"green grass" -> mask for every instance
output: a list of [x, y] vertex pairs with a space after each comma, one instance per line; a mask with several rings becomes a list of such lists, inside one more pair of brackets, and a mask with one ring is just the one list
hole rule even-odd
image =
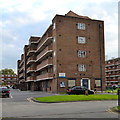
[[36, 100], [42, 102], [60, 102], [75, 101], [84, 101], [99, 100], [117, 100], [118, 99], [118, 95], [87, 95], [89, 96], [83, 95], [58, 95], [54, 96], [50, 96], [46, 97], [34, 98]]

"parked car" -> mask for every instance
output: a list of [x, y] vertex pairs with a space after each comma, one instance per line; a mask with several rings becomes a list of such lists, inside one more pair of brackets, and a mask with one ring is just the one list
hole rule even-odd
[[10, 97], [10, 90], [6, 87], [0, 87], [0, 96], [1, 98], [6, 97]]
[[90, 90], [85, 87], [81, 86], [76, 86], [72, 88], [68, 88], [67, 90], [67, 94], [70, 94], [68, 95], [73, 94], [85, 94], [86, 90], [88, 90], [88, 94], [94, 94], [94, 91]]
[[120, 85], [112, 85], [112, 88], [120, 88]]

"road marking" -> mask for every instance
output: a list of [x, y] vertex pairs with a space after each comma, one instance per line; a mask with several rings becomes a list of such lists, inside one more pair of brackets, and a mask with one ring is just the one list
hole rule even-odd
[[33, 103], [37, 103], [33, 101], [32, 102], [31, 98], [27, 98], [28, 101]]
[[109, 107], [109, 109], [105, 110], [110, 113], [117, 114], [118, 116], [118, 112], [115, 112], [110, 109], [112, 107]]
[[11, 96], [10, 94], [10, 98], [13, 98], [12, 94]]

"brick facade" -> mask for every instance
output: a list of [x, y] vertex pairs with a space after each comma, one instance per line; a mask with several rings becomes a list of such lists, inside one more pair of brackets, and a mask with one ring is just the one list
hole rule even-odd
[[[57, 15], [53, 18], [52, 23], [43, 35], [42, 37], [34, 37], [32, 36], [29, 41], [29, 45], [26, 46], [26, 51], [24, 48], [24, 53], [18, 63], [18, 75], [19, 83], [23, 83], [26, 90], [35, 90], [57, 92], [66, 92], [66, 89], [70, 86], [83, 86], [83, 85], [89, 88], [90, 89], [94, 90], [95, 86], [98, 90], [105, 90], [105, 63], [104, 56], [105, 58], [104, 49], [104, 22], [99, 20], [93, 20], [86, 16], [80, 16], [75, 13], [71, 11], [70, 11], [65, 15]], [[82, 39], [81, 40], [85, 39], [84, 43], [82, 42], [78, 42], [78, 38]], [[81, 25], [83, 25], [83, 28], [81, 28]], [[78, 28], [78, 24], [80, 25]], [[79, 52], [80, 56], [78, 54]]]

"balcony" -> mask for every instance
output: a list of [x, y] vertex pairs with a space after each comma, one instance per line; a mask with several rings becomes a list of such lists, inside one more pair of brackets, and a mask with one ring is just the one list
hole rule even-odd
[[31, 77], [27, 77], [27, 81], [33, 81], [37, 78], [34, 76], [29, 76]]
[[104, 76], [106, 77], [119, 77], [120, 75], [116, 74], [111, 74], [109, 75]]
[[107, 80], [104, 82], [118, 82], [118, 80], [110, 79], [112, 80]]
[[38, 56], [37, 54], [37, 58], [36, 62], [41, 61], [48, 56], [50, 56], [50, 54], [51, 54], [53, 50], [52, 51], [52, 46], [47, 46]]
[[105, 72], [115, 71], [119, 71], [120, 69], [114, 68], [110, 69], [106, 69]]
[[27, 73], [33, 72], [37, 69], [34, 67], [28, 67], [27, 69]]
[[22, 66], [19, 70], [19, 74], [22, 73], [23, 73], [24, 69]]
[[52, 66], [53, 64], [52, 63], [52, 59], [48, 59], [44, 60], [41, 64], [38, 65], [36, 71], [43, 70], [41, 69], [45, 68], [49, 66]]
[[53, 73], [47, 73], [39, 75], [36, 77], [36, 81], [44, 80], [49, 79], [53, 79]]
[[20, 68], [23, 64], [24, 62], [24, 60], [23, 59], [22, 59], [19, 65]]
[[34, 56], [30, 57], [29, 57], [27, 61], [27, 65], [30, 64], [32, 64], [34, 61], [35, 63], [36, 57], [32, 57]]
[[46, 37], [48, 38], [42, 41], [41, 42], [40, 46], [39, 44], [37, 49], [36, 52], [40, 52], [41, 51], [47, 46], [51, 43], [52, 39], [52, 37]]
[[22, 73], [19, 75], [19, 79], [20, 78], [24, 77], [24, 73]]
[[28, 51], [27, 56], [31, 56], [36, 50], [34, 47], [34, 49], [30, 48], [32, 49], [28, 49]]

